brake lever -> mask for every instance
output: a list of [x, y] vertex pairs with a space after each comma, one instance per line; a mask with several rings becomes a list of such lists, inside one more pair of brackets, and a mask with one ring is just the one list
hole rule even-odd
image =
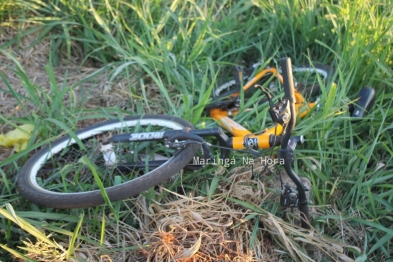
[[183, 130], [178, 132], [177, 132], [172, 135], [166, 139], [165, 144], [166, 147], [171, 148], [180, 148], [194, 142], [198, 143], [201, 145], [201, 149], [203, 156], [206, 160], [211, 158], [211, 154], [209, 146], [203, 138], [197, 135], [189, 133], [190, 130]]
[[284, 126], [290, 121], [291, 110], [290, 109], [290, 104], [288, 100], [284, 98], [283, 100], [279, 100], [275, 105], [273, 102], [271, 94], [266, 90], [266, 89], [259, 85], [255, 86], [260, 89], [265, 95], [268, 99], [270, 108], [269, 109], [269, 113], [273, 121], [274, 122]]

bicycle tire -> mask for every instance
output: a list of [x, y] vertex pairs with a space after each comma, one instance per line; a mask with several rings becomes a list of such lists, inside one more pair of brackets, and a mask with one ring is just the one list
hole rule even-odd
[[[322, 81], [327, 81], [331, 78], [334, 73], [334, 69], [329, 66], [321, 64], [316, 63], [311, 66], [309, 65], [304, 65], [293, 67], [292, 70], [294, 73], [305, 72], [315, 72], [319, 73], [322, 77]], [[213, 98], [220, 99], [228, 97], [239, 92], [240, 87], [236, 85], [235, 80], [232, 80], [220, 85], [219, 87], [214, 90], [213, 94]], [[320, 88], [318, 84], [315, 84], [311, 86], [302, 86], [301, 83], [295, 83], [295, 87], [302, 91], [302, 94], [307, 97], [312, 96], [318, 95], [320, 92]], [[253, 86], [246, 91], [248, 93], [253, 93]], [[251, 75], [244, 75], [244, 80], [249, 79]], [[256, 68], [258, 64], [254, 64], [252, 68]], [[254, 70], [246, 70], [251, 73]]]
[[[192, 124], [178, 117], [162, 115], [146, 115], [123, 118], [123, 120], [111, 120], [90, 126], [75, 132], [76, 135], [88, 150], [80, 149], [80, 144], [68, 135], [53, 142], [46, 146], [31, 157], [20, 170], [17, 185], [20, 194], [28, 200], [41, 206], [64, 209], [69, 208], [86, 208], [100, 205], [105, 203], [103, 196], [98, 187], [90, 191], [72, 192], [71, 188], [75, 189], [93, 187], [87, 180], [95, 182], [91, 169], [82, 165], [78, 158], [89, 154], [89, 159], [94, 162], [98, 170], [104, 169], [106, 176], [114, 176], [108, 172], [117, 172], [118, 167], [107, 168], [103, 166], [105, 156], [94, 147], [107, 132], [121, 132], [127, 129], [139, 130], [143, 127], [150, 130], [154, 130], [167, 128], [173, 130], [186, 128], [195, 129]], [[186, 166], [198, 151], [198, 145], [190, 144], [177, 150], [160, 166], [142, 175], [120, 184], [115, 184], [104, 188], [111, 202], [121, 200], [138, 194], [167, 180]], [[125, 158], [138, 158], [143, 156], [133, 155], [134, 151], [129, 151], [131, 146], [139, 150], [134, 152], [157, 153], [147, 151], [151, 142], [154, 150], [158, 150], [156, 142], [141, 141], [141, 145], [130, 143], [118, 143], [119, 148], [124, 145], [122, 151], [112, 151]], [[73, 186], [73, 183], [79, 183], [84, 178], [88, 184]], [[64, 185], [67, 181], [61, 174], [70, 176], [71, 182]], [[50, 189], [44, 188], [50, 181], [56, 185], [51, 185]], [[68, 188], [71, 192], [63, 190], [63, 187]], [[122, 178], [125, 174], [121, 173], [118, 177]], [[72, 157], [74, 162], [67, 163]], [[120, 158], [118, 163], [125, 163]], [[64, 192], [59, 192], [60, 187]], [[104, 177], [100, 179], [110, 180]], [[42, 179], [46, 180], [39, 184]], [[147, 157], [142, 161], [146, 162]]]

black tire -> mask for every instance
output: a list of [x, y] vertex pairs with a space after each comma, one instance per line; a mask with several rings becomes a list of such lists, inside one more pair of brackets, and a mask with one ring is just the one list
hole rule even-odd
[[[333, 74], [334, 74], [334, 70], [329, 66], [324, 65], [315, 63], [311, 67], [310, 65], [294, 66], [292, 70], [293, 70], [295, 81], [296, 79], [296, 75], [304, 71], [314, 73], [318, 73], [321, 77], [321, 78], [325, 83], [330, 80]], [[213, 95], [213, 99], [221, 99], [226, 98], [240, 91], [240, 87], [236, 85], [234, 79], [221, 85], [214, 90]], [[306, 97], [310, 97], [315, 96], [320, 94], [320, 88], [315, 78], [313, 83], [306, 83], [302, 81], [296, 81], [295, 86]], [[251, 87], [246, 91], [245, 95], [250, 94], [252, 95], [255, 91], [255, 87]], [[270, 75], [268, 75], [264, 78], [262, 78], [258, 84], [261, 84], [270, 79]], [[244, 81], [246, 82], [250, 77], [250, 75], [244, 75]], [[253, 70], [246, 70], [252, 74]]]
[[[317, 82], [315, 78], [315, 81], [310, 83], [304, 82], [304, 83], [301, 81], [297, 83], [295, 87], [297, 88], [299, 92], [301, 92], [304, 97], [308, 99], [312, 97], [316, 97], [320, 95], [321, 94], [321, 90], [318, 80]], [[309, 68], [314, 69], [320, 72], [321, 79], [324, 84], [327, 84], [329, 80], [330, 81], [331, 81], [334, 74], [335, 73], [333, 68], [329, 66], [321, 64], [316, 63], [312, 65], [314, 66], [307, 65], [301, 66], [294, 69], [294, 74], [296, 74], [296, 70], [299, 70], [299, 68], [305, 68], [305, 69]]]
[[[22, 196], [34, 203], [42, 206], [54, 208], [84, 208], [100, 205], [105, 202], [90, 168], [79, 161], [84, 156], [88, 156], [89, 161], [94, 165], [94, 169], [99, 175], [102, 171], [104, 176], [100, 177], [110, 201], [122, 200], [140, 193], [154, 186], [167, 180], [186, 166], [197, 152], [198, 145], [190, 144], [179, 150], [172, 150], [164, 147], [163, 141], [147, 141], [120, 143], [114, 145], [119, 147], [112, 151], [116, 156], [116, 162], [121, 164], [109, 167], [105, 164], [108, 158], [105, 152], [98, 148], [102, 141], [113, 133], [159, 131], [187, 128], [195, 129], [193, 125], [186, 121], [177, 117], [162, 115], [147, 115], [124, 118], [122, 121], [112, 120], [96, 124], [78, 131], [75, 133], [87, 150], [81, 149], [80, 144], [69, 136], [64, 137], [54, 142], [42, 149], [30, 158], [22, 168], [18, 178], [18, 189]], [[148, 157], [161, 158], [163, 164], [141, 175], [141, 168], [136, 169], [135, 165], [124, 172], [124, 164], [126, 160], [142, 158], [142, 151], [147, 157], [136, 163], [147, 163]], [[119, 184], [114, 181], [124, 180]], [[142, 126], [148, 130], [141, 130]], [[156, 155], [160, 153], [166, 155]], [[118, 167], [122, 165], [122, 170]]]

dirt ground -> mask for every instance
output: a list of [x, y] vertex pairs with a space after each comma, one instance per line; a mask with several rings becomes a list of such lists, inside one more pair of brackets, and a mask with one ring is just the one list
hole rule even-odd
[[[45, 67], [49, 65], [49, 58], [51, 50], [51, 40], [43, 38], [40, 42], [35, 42], [40, 32], [36, 32], [22, 37], [18, 34], [18, 29], [11, 27], [2, 27], [0, 31], [0, 45], [14, 41], [9, 47], [0, 51], [0, 72], [2, 76], [0, 80], [0, 113], [5, 119], [20, 118], [33, 113], [39, 114], [39, 107], [28, 100], [29, 96], [25, 86], [35, 86], [40, 92], [50, 96], [52, 95], [50, 79]], [[113, 81], [109, 81], [109, 68], [104, 68], [104, 66], [93, 61], [87, 61], [81, 66], [84, 57], [81, 48], [76, 44], [72, 44], [72, 55], [69, 59], [66, 54], [57, 54], [61, 59], [58, 66], [51, 68], [59, 89], [63, 86], [70, 87], [79, 106], [88, 109], [106, 108], [115, 107], [132, 110], [134, 104], [141, 103], [141, 96], [133, 94], [128, 87], [138, 85], [141, 72], [136, 68], [132, 68], [136, 74], [134, 78], [117, 77]], [[155, 112], [162, 112], [158, 87], [148, 81], [145, 84], [151, 110]], [[14, 153], [12, 149], [0, 147], [0, 162]], [[4, 134], [13, 127], [0, 120], [0, 134]], [[78, 129], [93, 123], [89, 122], [78, 124]], [[11, 92], [12, 92], [23, 98], [19, 102]], [[66, 95], [64, 105], [71, 103]], [[31, 28], [27, 24], [25, 30]]]

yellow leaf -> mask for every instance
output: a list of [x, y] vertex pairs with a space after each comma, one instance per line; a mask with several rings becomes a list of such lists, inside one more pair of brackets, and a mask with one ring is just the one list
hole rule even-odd
[[31, 134], [31, 133], [34, 129], [34, 126], [29, 124], [25, 124], [20, 126], [16, 129], [10, 131], [5, 134], [0, 134], [0, 146], [7, 147], [14, 147], [14, 151], [18, 152], [25, 149], [30, 138]]

